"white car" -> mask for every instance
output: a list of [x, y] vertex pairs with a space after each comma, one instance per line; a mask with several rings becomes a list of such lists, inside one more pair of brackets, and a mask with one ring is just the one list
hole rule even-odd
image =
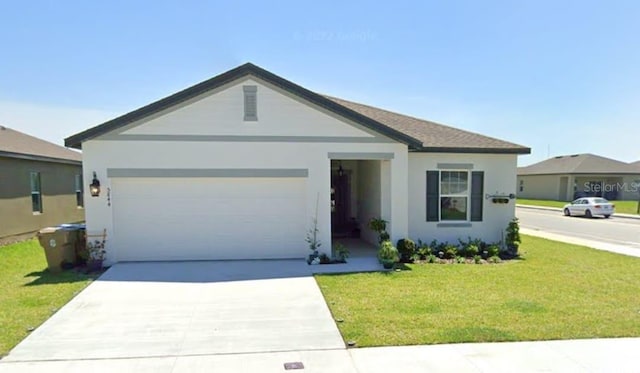
[[603, 198], [597, 197], [586, 197], [577, 199], [570, 203], [564, 206], [563, 211], [565, 216], [582, 215], [590, 219], [592, 216], [601, 215], [608, 219], [615, 211], [615, 205]]

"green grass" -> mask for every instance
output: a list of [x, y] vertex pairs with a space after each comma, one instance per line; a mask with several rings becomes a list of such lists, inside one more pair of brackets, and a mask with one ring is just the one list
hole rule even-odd
[[398, 272], [331, 275], [317, 275], [316, 279], [335, 318], [345, 320], [337, 324], [345, 341], [355, 340], [359, 346], [405, 345], [470, 342], [482, 342], [640, 336], [640, 259], [523, 235], [522, 251], [524, 259], [491, 265], [459, 264], [432, 264], [408, 265], [406, 270]]
[[35, 239], [0, 247], [0, 313], [0, 356], [4, 355], [28, 334], [28, 329], [36, 327], [41, 324], [89, 283], [95, 276], [86, 275], [72, 271], [66, 271], [60, 274], [51, 274], [46, 269], [47, 265], [43, 250]]
[[[542, 200], [522, 199], [518, 198], [516, 204], [552, 207], [562, 208], [567, 202], [550, 200]], [[633, 214], [637, 214], [638, 201], [611, 201], [615, 206], [615, 211], [619, 213]]]

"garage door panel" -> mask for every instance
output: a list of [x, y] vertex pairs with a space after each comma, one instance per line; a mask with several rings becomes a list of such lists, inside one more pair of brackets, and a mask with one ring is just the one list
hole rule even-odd
[[119, 260], [190, 260], [280, 258], [302, 258], [306, 253], [304, 238], [306, 227], [306, 178], [224, 178], [152, 179], [120, 178], [112, 180], [114, 219], [114, 242]]

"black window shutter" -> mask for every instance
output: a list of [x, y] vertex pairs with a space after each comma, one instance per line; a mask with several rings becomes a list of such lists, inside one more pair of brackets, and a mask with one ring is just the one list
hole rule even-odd
[[426, 221], [439, 221], [439, 171], [426, 171]]
[[482, 221], [483, 215], [483, 208], [484, 192], [483, 188], [484, 182], [484, 171], [473, 171], [472, 173], [470, 215], [470, 221]]

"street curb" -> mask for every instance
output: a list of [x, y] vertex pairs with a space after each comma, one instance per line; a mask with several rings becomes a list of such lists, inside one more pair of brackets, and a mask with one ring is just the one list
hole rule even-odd
[[[538, 210], [554, 211], [561, 212], [562, 208], [551, 207], [543, 206], [528, 205], [516, 204], [516, 208], [520, 208]], [[619, 213], [614, 213], [613, 217], [619, 218], [630, 219], [640, 220], [640, 215], [623, 214]]]

